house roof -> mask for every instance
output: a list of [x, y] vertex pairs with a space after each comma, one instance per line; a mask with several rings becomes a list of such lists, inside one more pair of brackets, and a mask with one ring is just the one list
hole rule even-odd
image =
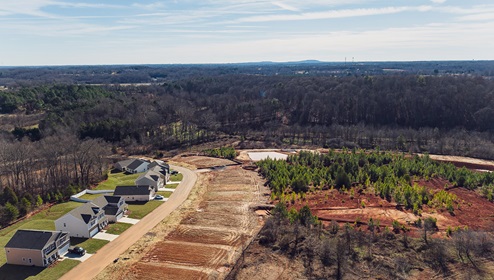
[[105, 215], [113, 215], [113, 216], [117, 214], [119, 210], [119, 208], [114, 206], [108, 205], [105, 209]]
[[100, 196], [91, 201], [94, 204], [100, 207], [101, 208], [103, 208], [109, 204], [117, 204], [122, 198], [119, 196], [114, 196], [102, 195], [104, 196]]
[[155, 182], [157, 182], [161, 176], [161, 173], [159, 173], [153, 170], [148, 170], [148, 171], [137, 178], [135, 182], [137, 182], [136, 183], [144, 178], [147, 178]]
[[100, 211], [101, 207], [98, 205], [92, 203], [92, 202], [88, 202], [72, 210], [68, 213], [65, 215], [71, 215], [87, 224], [93, 219], [96, 218], [96, 214]]
[[148, 164], [148, 162], [138, 159], [134, 159], [127, 167], [129, 169], [135, 170], [136, 169], [143, 164]]
[[12, 248], [31, 249], [40, 250], [47, 246], [46, 245], [51, 243], [57, 240], [61, 237], [68, 234], [67, 232], [58, 231], [50, 231], [28, 230], [22, 230], [17, 230], [17, 231], [7, 244], [4, 246], [7, 248]]
[[115, 188], [114, 195], [120, 196], [127, 195], [149, 195], [151, 191], [150, 187], [146, 185], [140, 185], [136, 186], [118, 186]]
[[169, 170], [169, 166], [168, 164], [164, 162], [159, 160], [156, 160], [152, 162], [149, 165], [149, 169], [153, 168], [157, 166], [162, 168], [163, 169]]

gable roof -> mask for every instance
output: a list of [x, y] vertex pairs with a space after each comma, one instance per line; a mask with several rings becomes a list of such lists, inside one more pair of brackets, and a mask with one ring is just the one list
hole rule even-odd
[[158, 167], [156, 166], [163, 168], [161, 169], [169, 170], [169, 168], [170, 168], [168, 164], [160, 160], [156, 160], [152, 162], [149, 165], [149, 169], [156, 167]]
[[150, 195], [151, 191], [150, 187], [146, 185], [140, 185], [136, 186], [118, 186], [115, 188], [114, 195], [118, 196], [129, 195]]
[[58, 231], [49, 231], [29, 230], [25, 230], [21, 229], [16, 231], [14, 235], [5, 246], [6, 248], [10, 248], [31, 249], [40, 250], [44, 248], [48, 244], [50, 244], [57, 240], [61, 237], [68, 234], [67, 232]]
[[141, 166], [143, 164], [149, 164], [148, 162], [138, 159], [134, 159], [131, 163], [127, 165], [127, 169], [130, 169], [134, 170]]
[[101, 207], [91, 202], [87, 202], [82, 205], [72, 210], [68, 213], [65, 215], [71, 215], [87, 224], [96, 217], [96, 215], [100, 210], [101, 212]]
[[105, 215], [113, 215], [113, 216], [117, 214], [119, 209], [119, 208], [114, 206], [108, 205], [105, 209]]
[[118, 202], [122, 199], [120, 196], [116, 196], [102, 195], [104, 196], [100, 196], [91, 201], [94, 204], [102, 208], [106, 207], [109, 204], [118, 204]]
[[147, 172], [141, 175], [136, 179], [136, 183], [144, 178], [147, 178], [155, 182], [156, 182], [160, 179], [161, 175], [161, 173], [159, 173], [153, 170], [148, 170]]

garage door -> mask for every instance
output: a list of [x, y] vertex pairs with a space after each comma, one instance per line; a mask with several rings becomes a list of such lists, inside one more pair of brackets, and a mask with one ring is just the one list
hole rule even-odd
[[96, 234], [98, 233], [98, 227], [95, 227], [94, 229], [90, 231], [90, 237], [92, 237]]
[[117, 221], [122, 218], [124, 213], [122, 212], [116, 216], [116, 219]]

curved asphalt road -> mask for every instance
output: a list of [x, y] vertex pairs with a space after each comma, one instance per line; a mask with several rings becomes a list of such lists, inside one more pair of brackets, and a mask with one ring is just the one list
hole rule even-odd
[[131, 227], [114, 240], [103, 247], [87, 260], [76, 266], [62, 277], [59, 279], [91, 279], [97, 276], [105, 267], [109, 265], [145, 234], [153, 228], [186, 200], [197, 179], [197, 175], [192, 171], [182, 167], [170, 165], [171, 168], [178, 171], [183, 174], [183, 180], [165, 203], [157, 208], [142, 219], [135, 225]]

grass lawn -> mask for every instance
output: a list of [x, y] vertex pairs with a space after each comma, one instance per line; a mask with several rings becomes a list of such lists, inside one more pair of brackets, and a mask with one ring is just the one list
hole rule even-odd
[[130, 213], [128, 217], [130, 218], [137, 219], [141, 219], [145, 216], [163, 203], [163, 202], [152, 200], [145, 203], [141, 203], [131, 202], [128, 203], [128, 209]]
[[167, 188], [171, 188], [174, 189], [179, 185], [177, 184], [167, 184], [163, 187]]
[[170, 181], [182, 181], [183, 177], [183, 174], [179, 173], [175, 175], [171, 175], [170, 177]]
[[95, 239], [77, 238], [70, 237], [72, 238], [70, 240], [71, 246], [78, 246], [83, 247], [86, 251], [86, 252], [90, 254], [94, 254], [98, 250], [108, 243], [110, 242], [106, 240]]
[[117, 185], [135, 185], [135, 180], [143, 173], [132, 174], [128, 174], [123, 172], [113, 173], [110, 172], [108, 175], [108, 179], [100, 183], [95, 189], [96, 190], [113, 190], [115, 189]]
[[[88, 200], [92, 200], [100, 196], [104, 195], [106, 194], [85, 194], [79, 197], [79, 198]], [[108, 193], [107, 195], [109, 195]]]
[[29, 218], [15, 224], [11, 226], [0, 230], [0, 266], [6, 262], [4, 247], [15, 233], [19, 229], [51, 230], [55, 230], [55, 226], [54, 221], [62, 216], [71, 210], [81, 205], [80, 203], [72, 202], [68, 202], [55, 205], [48, 209], [44, 210], [37, 214]]
[[164, 191], [160, 191], [155, 194], [160, 195], [161, 195], [165, 198], [169, 198], [172, 193], [173, 192]]
[[111, 234], [119, 235], [132, 226], [134, 224], [122, 223], [116, 222], [118, 223], [110, 224], [108, 227], [106, 233]]

